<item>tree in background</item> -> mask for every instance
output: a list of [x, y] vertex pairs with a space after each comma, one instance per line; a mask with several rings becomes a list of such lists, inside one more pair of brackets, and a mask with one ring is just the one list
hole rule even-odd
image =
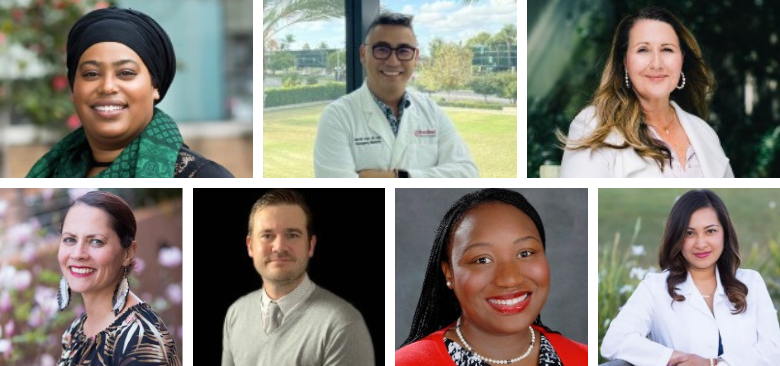
[[264, 0], [263, 5], [263, 43], [265, 44], [276, 34], [282, 30], [294, 24], [307, 22], [340, 18], [344, 16], [344, 0]]
[[[736, 3], [724, 0], [711, 1], [705, 6], [694, 6], [693, 1], [653, 0], [630, 1], [613, 1], [606, 5], [594, 6], [594, 1], [575, 1], [572, 6], [586, 8], [587, 19], [575, 20], [579, 44], [571, 53], [569, 65], [552, 90], [545, 95], [529, 95], [528, 101], [528, 132], [528, 160], [527, 173], [529, 177], [538, 176], [539, 166], [545, 162], [559, 164], [563, 153], [555, 136], [556, 128], [566, 133], [574, 116], [587, 105], [598, 84], [614, 31], [620, 19], [629, 14], [636, 14], [641, 8], [652, 5], [664, 7], [674, 13], [692, 32], [701, 46], [704, 58], [717, 84], [710, 101], [710, 115], [707, 121], [716, 131], [736, 177], [780, 177], [780, 87], [780, 60], [777, 56], [778, 33], [776, 24], [780, 21], [780, 0], [768, 0]], [[571, 6], [564, 11], [573, 11]]]
[[427, 90], [450, 92], [465, 87], [470, 81], [472, 76], [471, 67], [473, 56], [472, 51], [468, 48], [455, 43], [447, 43], [435, 38], [431, 43], [431, 59], [427, 61], [422, 65], [420, 73], [419, 84], [423, 85]]
[[295, 57], [290, 51], [286, 51], [272, 53], [270, 57], [269, 68], [274, 75], [276, 70], [285, 70], [295, 66]]

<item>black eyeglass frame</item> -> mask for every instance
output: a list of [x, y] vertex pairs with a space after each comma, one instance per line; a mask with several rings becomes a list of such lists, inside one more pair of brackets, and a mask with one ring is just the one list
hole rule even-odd
[[[395, 53], [396, 57], [399, 61], [406, 62], [413, 60], [417, 54], [419, 48], [404, 44], [394, 48], [384, 43], [380, 43], [372, 45], [367, 43], [364, 45], [371, 47], [371, 55], [377, 60], [383, 61], [387, 60]], [[375, 55], [376, 47], [380, 47], [385, 48], [391, 50], [386, 58], [380, 58]], [[397, 51], [401, 49], [409, 49], [413, 50], [411, 58], [407, 59], [401, 59]]]

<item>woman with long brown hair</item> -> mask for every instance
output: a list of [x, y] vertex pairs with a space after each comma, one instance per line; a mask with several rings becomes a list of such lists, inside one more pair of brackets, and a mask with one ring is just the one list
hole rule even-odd
[[589, 107], [579, 113], [571, 124], [568, 137], [560, 136], [565, 146], [561, 169], [561, 177], [733, 177], [733, 172], [716, 133], [705, 121], [708, 117], [706, 98], [714, 86], [698, 44], [691, 32], [669, 11], [656, 7], [649, 7], [632, 16], [624, 18], [617, 27], [599, 87]]
[[648, 274], [633, 293], [618, 315], [611, 323], [601, 345], [601, 355], [608, 359], [619, 359], [635, 365], [740, 365], [763, 366], [777, 365], [780, 355], [780, 327], [775, 309], [764, 281], [758, 272], [740, 268], [739, 245], [736, 232], [724, 203], [714, 192], [707, 190], [693, 190], [682, 195], [672, 208], [663, 235], [659, 262], [663, 272]]

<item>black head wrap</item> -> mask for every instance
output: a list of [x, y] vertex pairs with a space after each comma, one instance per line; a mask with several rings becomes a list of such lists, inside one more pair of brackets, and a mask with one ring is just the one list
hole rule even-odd
[[160, 97], [155, 104], [163, 99], [174, 78], [176, 69], [176, 61], [173, 46], [167, 34], [157, 22], [147, 15], [136, 10], [112, 7], [93, 11], [80, 18], [69, 32], [67, 44], [67, 58], [68, 78], [72, 91], [76, 72], [80, 57], [88, 48], [97, 43], [104, 42], [117, 42], [125, 45], [137, 53], [148, 69], [151, 75], [153, 84], [159, 91]]

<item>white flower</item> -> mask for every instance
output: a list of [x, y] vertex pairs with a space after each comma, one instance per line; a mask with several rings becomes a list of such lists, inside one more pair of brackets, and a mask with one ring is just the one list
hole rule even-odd
[[14, 278], [13, 282], [13, 286], [16, 290], [21, 291], [26, 290], [30, 285], [32, 281], [32, 274], [27, 270], [24, 270], [17, 272]]
[[770, 201], [769, 204], [769, 208], [771, 209], [775, 209], [776, 205], [775, 201]]
[[172, 247], [164, 247], [159, 250], [158, 257], [158, 262], [165, 267], [170, 268], [176, 267], [180, 265], [182, 261], [182, 252], [180, 248], [176, 247]]
[[630, 278], [639, 280], [643, 280], [645, 276], [648, 272], [648, 270], [640, 267], [632, 267], [630, 273]]
[[645, 247], [642, 245], [636, 245], [631, 247], [632, 253], [635, 256], [643, 256], [645, 253]]
[[609, 318], [605, 319], [603, 327], [606, 328], [608, 327], [611, 322], [611, 320], [612, 319]]
[[3, 354], [10, 351], [11, 349], [12, 344], [10, 340], [8, 339], [0, 339], [0, 354]]
[[624, 294], [633, 291], [633, 286], [627, 284], [620, 288], [619, 293], [622, 294]]

